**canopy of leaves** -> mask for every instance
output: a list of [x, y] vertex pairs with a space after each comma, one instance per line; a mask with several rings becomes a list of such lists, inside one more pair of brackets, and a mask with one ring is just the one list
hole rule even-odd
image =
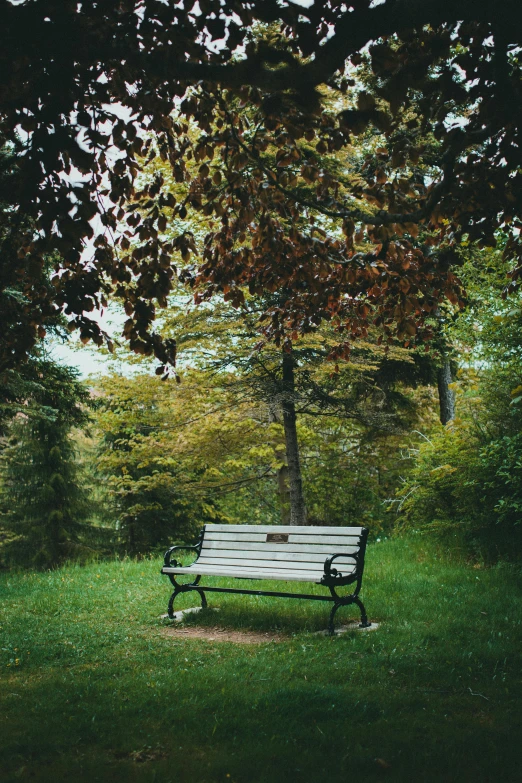
[[[444, 295], [458, 301], [462, 293], [451, 269], [454, 245], [465, 235], [479, 245], [493, 244], [499, 226], [508, 234], [504, 252], [513, 263], [514, 286], [522, 253], [518, 230], [522, 197], [520, 162], [521, 105], [520, 48], [522, 9], [518, 0], [507, 0], [499, 7], [486, 0], [387, 0], [376, 5], [368, 0], [315, 2], [309, 7], [272, 0], [179, 2], [150, 0], [25, 1], [1, 5], [0, 133], [8, 142], [24, 139], [16, 206], [32, 223], [17, 244], [29, 278], [37, 277], [45, 255], [59, 251], [52, 291], [27, 285], [29, 321], [37, 327], [46, 308], [64, 308], [83, 339], [104, 340], [97, 323], [88, 315], [113, 293], [125, 300], [130, 315], [125, 333], [135, 351], [155, 354], [164, 364], [175, 360], [175, 344], [164, 342], [153, 330], [155, 311], [171, 290], [177, 253], [186, 257], [192, 246], [188, 233], [165, 239], [166, 209], [181, 217], [189, 211], [202, 211], [215, 221], [193, 276], [209, 296], [219, 290], [238, 303], [244, 285], [256, 293], [286, 288], [285, 304], [266, 311], [266, 333], [276, 339], [332, 316], [348, 340], [365, 333], [370, 322], [406, 340], [414, 338]], [[178, 180], [189, 184], [188, 195], [180, 203], [164, 188], [161, 176], [141, 189], [135, 177], [156, 146]], [[360, 161], [352, 151], [354, 139], [366, 132], [373, 140]], [[15, 332], [9, 339], [13, 361], [27, 349]], [[117, 226], [135, 199], [140, 209], [127, 214], [125, 231]], [[190, 136], [187, 119], [198, 126], [197, 140]], [[191, 160], [200, 164], [195, 175], [186, 164]], [[367, 242], [363, 250], [355, 246], [358, 235]]]
[[[19, 252], [22, 244], [34, 229], [34, 224], [19, 208], [21, 144], [0, 145], [0, 333], [2, 337], [0, 344], [0, 376], [7, 372], [23, 358], [28, 356], [36, 341], [44, 337], [48, 325], [56, 327], [59, 320], [59, 314], [53, 301], [54, 293], [49, 281], [51, 265], [48, 259], [41, 256], [37, 258]], [[3, 385], [13, 383], [3, 377]]]

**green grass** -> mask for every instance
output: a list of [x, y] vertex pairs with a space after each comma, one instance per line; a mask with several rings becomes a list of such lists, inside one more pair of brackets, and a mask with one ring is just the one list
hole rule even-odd
[[[329, 605], [276, 599], [209, 594], [209, 601], [222, 610], [193, 616], [189, 622], [287, 632], [288, 641], [253, 646], [164, 637], [162, 633], [170, 586], [157, 561], [101, 563], [43, 573], [3, 574], [0, 578], [1, 715], [0, 720], [0, 779], [4, 781], [180, 781], [237, 783], [313, 781], [514, 781], [520, 779], [522, 578], [513, 567], [479, 569], [446, 560], [418, 539], [386, 541], [369, 547], [363, 593], [370, 618], [382, 624], [375, 632], [355, 632], [332, 638], [311, 633], [326, 626]], [[194, 596], [182, 596], [178, 607], [197, 605]], [[337, 621], [356, 616], [353, 609], [340, 609]]]

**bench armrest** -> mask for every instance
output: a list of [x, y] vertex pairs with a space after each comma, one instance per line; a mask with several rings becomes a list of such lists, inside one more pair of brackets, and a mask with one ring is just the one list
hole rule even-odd
[[[347, 553], [335, 553], [326, 558], [324, 565], [324, 570], [323, 583], [327, 584], [329, 583], [348, 584], [355, 581], [358, 583], [354, 594], [357, 595], [361, 587], [362, 579], [364, 568], [364, 562], [368, 533], [368, 528], [362, 528], [359, 544], [359, 548], [357, 552], [347, 555]], [[353, 574], [343, 576], [342, 571], [340, 572], [332, 566], [333, 562], [340, 557], [349, 557], [354, 559], [355, 563]]]
[[164, 558], [164, 567], [177, 567], [180, 565], [177, 560], [171, 558], [173, 552], [180, 550], [189, 551], [191, 550], [196, 552], [199, 557], [200, 550], [200, 545], [176, 545], [178, 546], [173, 546], [166, 551]]
[[169, 548], [166, 552], [164, 558], [164, 567], [177, 567], [181, 565], [174, 559], [171, 559], [172, 553], [179, 550], [190, 551], [196, 552], [197, 556], [193, 562], [196, 562], [201, 552], [201, 550], [205, 533], [205, 528], [204, 526], [195, 545], [176, 545]]
[[352, 555], [348, 555], [345, 553], [336, 553], [326, 558], [324, 565], [324, 573], [325, 577], [334, 577], [338, 575], [343, 576], [341, 571], [340, 575], [336, 568], [332, 568], [332, 564], [335, 559], [341, 557], [352, 557], [355, 561], [355, 569], [358, 569], [358, 553]]

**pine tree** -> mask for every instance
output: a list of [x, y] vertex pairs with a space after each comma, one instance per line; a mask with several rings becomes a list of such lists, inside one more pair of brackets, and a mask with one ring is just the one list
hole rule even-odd
[[7, 443], [2, 453], [3, 473], [2, 498], [2, 525], [6, 533], [7, 545], [3, 547], [6, 561], [41, 567], [51, 567], [80, 552], [80, 532], [87, 513], [87, 504], [79, 477], [71, 431], [73, 426], [85, 423], [87, 416], [84, 406], [89, 394], [70, 368], [60, 368], [52, 363], [40, 361], [37, 403], [33, 400], [27, 415], [19, 413], [12, 422]]

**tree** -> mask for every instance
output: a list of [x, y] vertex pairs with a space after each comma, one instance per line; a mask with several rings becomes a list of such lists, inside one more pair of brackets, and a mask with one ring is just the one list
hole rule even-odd
[[85, 406], [88, 401], [88, 391], [77, 379], [76, 372], [68, 368], [60, 368], [52, 362], [43, 360], [33, 361], [36, 377], [33, 387], [33, 400], [24, 413], [18, 413], [11, 422], [7, 443], [2, 451], [2, 527], [9, 532], [8, 545], [3, 553], [7, 561], [49, 567], [55, 566], [67, 558], [80, 554], [82, 550], [81, 540], [82, 524], [87, 517], [88, 508], [75, 460], [75, 449], [71, 437], [71, 427], [84, 426], [88, 418]]
[[[0, 333], [2, 337], [0, 344], [0, 385], [6, 392], [6, 400], [17, 396], [23, 384], [22, 375], [31, 376], [31, 369], [27, 373], [21, 366], [30, 356], [33, 348], [42, 340], [49, 326], [57, 330], [61, 316], [53, 303], [52, 287], [50, 283], [51, 259], [43, 256], [37, 264], [19, 250], [25, 236], [34, 231], [34, 222], [19, 209], [21, 180], [20, 165], [22, 154], [22, 145], [16, 136], [12, 144], [2, 143], [2, 137], [0, 133]], [[4, 396], [0, 391], [0, 400]]]
[[[197, 367], [209, 386], [220, 390], [224, 400], [236, 400], [238, 408], [246, 402], [265, 410], [265, 419], [279, 426], [284, 440], [275, 446], [279, 464], [275, 472], [283, 523], [306, 524], [307, 515], [301, 463], [302, 459], [300, 439], [305, 438], [304, 456], [319, 464], [322, 458], [317, 452], [321, 438], [313, 438], [312, 431], [324, 433], [324, 445], [332, 457], [334, 452], [333, 441], [351, 442], [350, 451], [356, 452], [365, 436], [376, 440], [400, 431], [417, 417], [418, 412], [405, 387], [434, 382], [433, 366], [430, 358], [396, 346], [386, 349], [373, 335], [353, 348], [350, 362], [344, 361], [338, 365], [328, 357], [337, 339], [334, 330], [325, 325], [290, 345], [279, 347], [267, 344], [262, 352], [255, 349], [259, 338], [258, 315], [267, 304], [257, 297], [247, 296], [240, 310], [219, 299], [198, 307], [187, 307], [181, 301], [173, 302], [163, 322], [163, 334], [180, 334], [178, 349], [180, 367]], [[320, 521], [321, 511], [316, 503], [313, 516]], [[336, 456], [346, 464], [346, 455], [339, 452]], [[345, 494], [349, 491], [337, 474]], [[321, 422], [321, 417], [330, 420], [331, 426]], [[271, 302], [277, 302], [278, 294], [273, 294]], [[322, 496], [324, 510], [329, 505]], [[317, 478], [319, 468], [312, 473]]]
[[500, 558], [519, 559], [522, 540], [520, 521], [522, 502], [521, 488], [522, 442], [520, 434], [522, 419], [521, 375], [522, 313], [520, 295], [505, 303], [501, 297], [506, 265], [499, 251], [486, 254], [487, 265], [477, 266], [471, 252], [462, 271], [469, 291], [469, 307], [446, 330], [446, 336], [457, 348], [461, 365], [456, 383], [459, 413], [448, 427], [426, 430], [427, 434], [411, 453], [412, 468], [395, 501], [402, 512], [400, 519], [401, 526], [453, 539], [466, 551], [489, 562]]
[[[278, 460], [277, 447], [281, 439], [278, 429], [252, 401], [242, 401], [227, 388], [231, 374], [224, 372], [219, 379], [194, 369], [185, 371], [182, 385], [166, 384], [143, 373], [129, 379], [115, 375], [99, 381], [96, 426], [100, 437], [96, 469], [107, 490], [118, 520], [117, 530], [121, 548], [131, 554], [143, 554], [156, 548], [164, 549], [166, 540], [185, 540], [196, 533], [206, 521], [244, 521], [245, 506], [260, 505], [248, 497], [252, 486], [272, 475]], [[267, 521], [262, 508], [249, 511], [252, 520]], [[231, 504], [223, 500], [233, 495]]]
[[[268, 292], [285, 287], [289, 297], [282, 308], [268, 312], [267, 335], [279, 341], [325, 318], [335, 318], [348, 343], [373, 324], [407, 341], [415, 338], [445, 295], [457, 302], [462, 295], [453, 271], [454, 249], [464, 236], [477, 246], [494, 244], [499, 227], [506, 232], [505, 256], [511, 263], [511, 288], [517, 286], [522, 252], [517, 226], [522, 200], [520, 161], [520, 3], [508, 0], [499, 8], [484, 0], [399, 0], [314, 3], [309, 7], [264, 0], [222, 2], [206, 0], [196, 6], [152, 0], [80, 3], [28, 0], [1, 5], [3, 78], [0, 95], [1, 133], [10, 142], [21, 129], [26, 136], [17, 206], [38, 228], [26, 231], [16, 253], [26, 264], [28, 321], [41, 324], [44, 310], [63, 307], [84, 340], [103, 341], [99, 326], [88, 314], [113, 294], [123, 299], [129, 318], [124, 332], [133, 350], [156, 355], [164, 365], [175, 361], [175, 344], [163, 342], [154, 331], [155, 308], [164, 306], [171, 290], [176, 254], [188, 255], [192, 238], [183, 232], [172, 241], [163, 239], [165, 208], [182, 217], [189, 210], [203, 211], [217, 219], [195, 277], [207, 284], [207, 295], [221, 291], [237, 301], [239, 285]], [[192, 179], [187, 199], [175, 204], [160, 179], [142, 189], [136, 177], [156, 145], [160, 156], [169, 160], [177, 180]], [[352, 139], [363, 132], [374, 133], [374, 151], [361, 160], [355, 156], [348, 174], [339, 165], [339, 152], [350, 160]], [[44, 292], [34, 282], [45, 256], [59, 251], [53, 288]], [[127, 228], [119, 233], [118, 222], [136, 197], [148, 214], [128, 213]], [[7, 336], [12, 362], [27, 352], [15, 333]], [[353, 237], [365, 231], [369, 246], [363, 254], [354, 249]], [[213, 161], [221, 155], [227, 176], [219, 181]], [[202, 130], [196, 143], [189, 135], [187, 118]], [[191, 179], [186, 166], [191, 158], [199, 163], [198, 175]], [[363, 91], [360, 84], [369, 67], [376, 78]], [[324, 107], [325, 94], [339, 102], [338, 109]], [[248, 124], [241, 119], [241, 105], [249, 110]], [[94, 240], [92, 259], [82, 252]], [[96, 237], [94, 217], [105, 227]]]
[[[316, 382], [307, 387], [304, 378], [310, 381], [313, 366], [338, 352], [334, 330], [330, 328], [328, 339], [319, 343], [312, 338], [304, 343], [297, 344], [298, 333], [295, 328], [291, 335], [285, 334], [286, 323], [279, 321], [280, 332], [273, 333], [278, 348], [270, 351], [258, 338], [268, 331], [261, 325], [267, 313], [274, 313], [276, 320], [284, 313], [292, 294], [285, 286], [269, 291], [237, 283], [223, 288], [223, 304], [204, 309], [201, 322], [212, 321], [199, 335], [204, 344], [194, 349], [208, 350], [207, 340], [221, 318], [232, 331], [227, 351], [219, 351], [219, 360], [240, 370], [233, 383], [251, 385], [257, 399], [269, 405], [270, 415], [284, 426], [286, 461], [278, 471], [278, 482], [284, 521], [299, 525], [306, 524], [306, 505], [303, 492], [296, 419], [296, 406], [305, 396], [307, 405], [320, 403], [319, 407], [366, 421], [371, 417], [356, 410], [355, 399], [338, 399], [332, 395], [332, 382], [321, 390]], [[163, 233], [174, 241], [180, 233], [190, 238], [181, 275], [194, 289], [196, 302], [206, 302], [214, 292], [203, 274], [198, 274], [198, 265], [190, 265], [189, 252], [205, 254], [216, 238], [214, 208], [189, 213], [185, 210], [173, 213], [163, 208], [162, 217]], [[198, 162], [197, 149], [207, 138], [194, 122], [185, 130], [187, 143], [197, 151], [184, 165], [185, 177], [174, 176], [169, 163], [160, 159], [152, 159], [144, 169], [141, 184], [143, 194], [160, 179], [165, 195], [164, 204], [188, 203], [204, 169], [210, 174], [209, 165]], [[353, 145], [349, 157], [339, 150], [336, 162], [343, 166], [346, 181], [359, 175], [360, 163], [375, 152], [375, 141], [367, 134], [357, 146]], [[282, 212], [278, 203], [266, 199], [262, 206], [266, 220], [278, 224], [281, 234], [295, 234], [296, 215]], [[178, 337], [178, 350], [186, 347], [186, 340], [178, 336], [187, 330], [194, 339], [194, 321], [184, 317], [175, 319], [177, 329], [162, 330], [171, 338]], [[240, 128], [254, 127], [252, 111], [233, 100], [223, 109], [223, 115], [236, 110]], [[230, 169], [226, 155], [213, 161], [212, 183], [218, 187], [230, 178]], [[131, 219], [147, 220], [150, 207], [157, 210], [157, 205], [139, 199], [130, 207]], [[317, 285], [309, 278], [300, 295], [301, 303], [310, 294], [317, 304]], [[350, 243], [362, 258], [368, 250], [368, 242], [359, 236]], [[335, 225], [323, 222], [315, 228], [320, 236], [335, 235]], [[256, 246], [243, 232], [237, 239], [244, 253]], [[447, 391], [449, 381], [440, 369], [439, 375], [447, 381], [446, 386], [439, 384], [441, 401], [451, 396], [451, 390]], [[315, 312], [314, 319], [304, 327], [309, 334], [316, 332], [320, 319]], [[266, 132], [262, 120], [257, 123], [255, 133], [259, 138]], [[263, 344], [265, 349], [261, 357], [256, 357], [256, 346]], [[292, 262], [290, 249], [280, 264]], [[233, 248], [235, 228], [231, 228], [229, 247]], [[367, 327], [359, 325], [358, 336], [366, 335]], [[234, 315], [227, 302], [238, 307], [239, 316]], [[408, 285], [402, 280], [402, 291], [408, 291]], [[367, 307], [359, 296], [358, 307]], [[214, 130], [219, 137], [220, 127], [218, 122]], [[236, 176], [236, 194], [241, 180]], [[212, 365], [217, 364], [215, 347]], [[216, 215], [223, 215], [217, 204]], [[322, 164], [332, 163], [319, 157]], [[375, 327], [372, 337], [377, 340]], [[392, 343], [388, 329], [388, 343]], [[130, 318], [126, 326], [133, 325]]]

